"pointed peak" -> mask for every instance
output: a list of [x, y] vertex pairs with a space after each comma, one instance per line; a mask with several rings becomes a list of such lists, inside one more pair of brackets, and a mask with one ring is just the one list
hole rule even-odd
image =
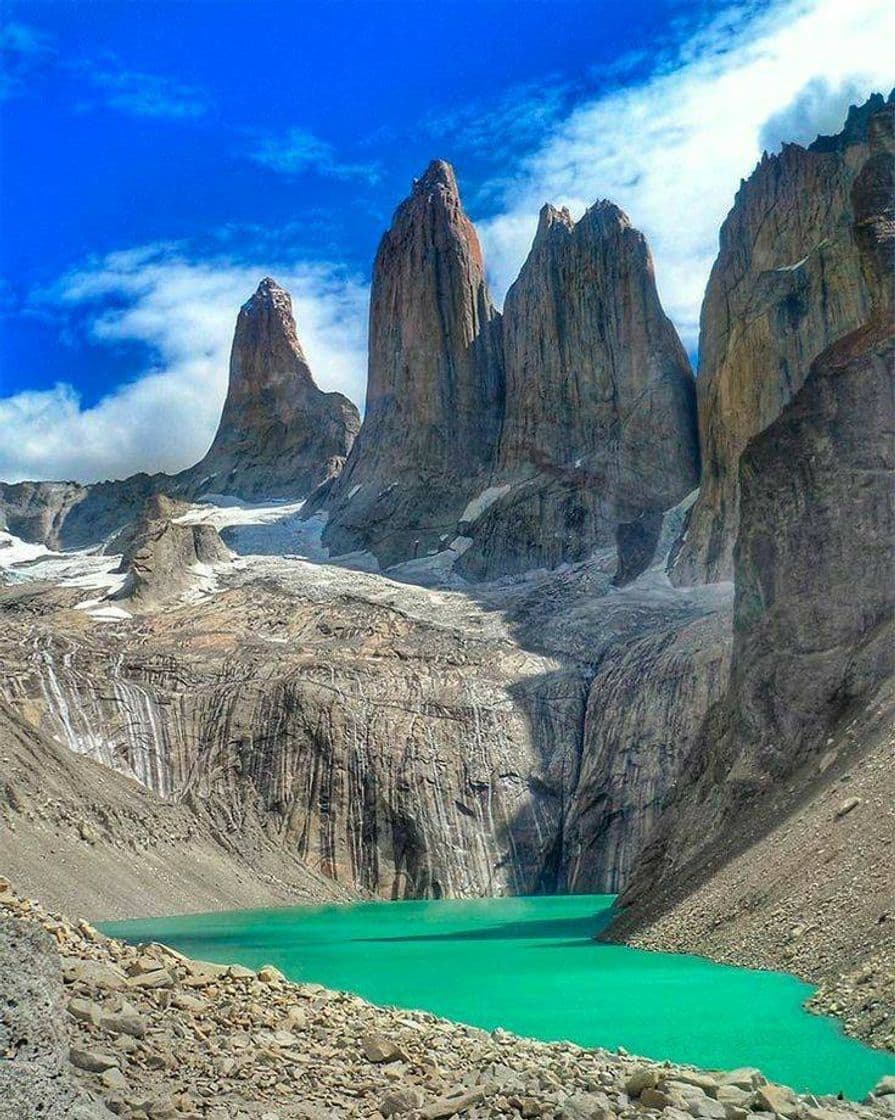
[[459, 191], [456, 176], [452, 165], [446, 161], [437, 159], [431, 161], [422, 177], [413, 181], [413, 194], [429, 193], [439, 187], [443, 187], [452, 196], [459, 197]]
[[600, 199], [587, 209], [584, 216], [581, 220], [581, 225], [597, 226], [603, 230], [613, 227], [623, 230], [633, 228], [630, 218], [621, 208], [611, 201], [606, 199]]
[[256, 294], [260, 294], [265, 292], [280, 291], [285, 291], [272, 277], [268, 276], [261, 280], [256, 290]]
[[545, 203], [540, 210], [538, 226], [533, 245], [538, 245], [554, 229], [558, 227], [570, 231], [574, 228], [574, 222], [567, 207], [558, 208], [550, 203]]
[[277, 307], [291, 314], [291, 298], [288, 292], [283, 288], [271, 277], [265, 277], [260, 282], [254, 293], [243, 305], [243, 310], [250, 311], [262, 307]]

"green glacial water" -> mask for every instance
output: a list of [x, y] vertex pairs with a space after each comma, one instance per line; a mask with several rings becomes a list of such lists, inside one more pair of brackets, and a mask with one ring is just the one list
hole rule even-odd
[[632, 1053], [715, 1068], [757, 1065], [771, 1078], [799, 1089], [861, 1097], [885, 1074], [895, 1073], [895, 1059], [844, 1037], [834, 1021], [810, 1015], [801, 1006], [813, 989], [790, 975], [717, 965], [693, 956], [658, 953], [595, 943], [592, 936], [608, 922], [612, 896], [563, 896], [462, 901], [371, 902], [351, 905], [230, 912], [103, 924], [105, 932], [133, 941], [160, 940], [196, 958], [256, 967], [272, 962], [291, 979], [355, 992], [374, 1002], [427, 1011], [487, 1029], [499, 1027], [544, 1040], [569, 1040], [585, 1045], [626, 1048]]

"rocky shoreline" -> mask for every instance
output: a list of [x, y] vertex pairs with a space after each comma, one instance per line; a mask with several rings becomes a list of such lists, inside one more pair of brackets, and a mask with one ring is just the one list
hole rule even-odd
[[5, 1120], [107, 1120], [114, 1115], [131, 1120], [334, 1120], [345, 1117], [420, 1120], [527, 1118], [534, 1120], [634, 1120], [662, 1116], [669, 1120], [884, 1120], [895, 1116], [895, 1078], [885, 1078], [863, 1104], [800, 1093], [767, 1082], [757, 1069], [714, 1072], [635, 1058], [625, 1053], [532, 1041], [498, 1030], [490, 1033], [423, 1014], [373, 1006], [362, 999], [313, 984], [291, 984], [271, 965], [258, 970], [194, 961], [162, 945], [131, 946], [45, 910], [38, 902], [18, 896], [5, 880], [0, 880], [0, 970], [6, 979], [0, 1023], [0, 1116]]

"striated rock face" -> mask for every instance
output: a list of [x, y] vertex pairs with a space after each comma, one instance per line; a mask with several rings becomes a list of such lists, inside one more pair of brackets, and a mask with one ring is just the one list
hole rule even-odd
[[[625, 765], [604, 779], [600, 774], [604, 723], [616, 728], [613, 759], [633, 758], [658, 799], [676, 775], [675, 760], [639, 750], [643, 737], [685, 736], [694, 704], [711, 702], [710, 680], [682, 685], [673, 635], [714, 614], [724, 641], [727, 589], [674, 590], [658, 568], [623, 588], [613, 587], [614, 551], [609, 549], [577, 567], [471, 595], [402, 585], [381, 576], [272, 556], [253, 556], [216, 568], [214, 593], [169, 602], [165, 609], [107, 623], [74, 608], [96, 593], [70, 581], [71, 558], [45, 562], [37, 584], [21, 579], [1, 592], [3, 696], [39, 733], [136, 778], [164, 798], [212, 807], [238, 836], [256, 819], [282, 852], [346, 886], [388, 897], [470, 896], [555, 889], [568, 880], [565, 824], [574, 811], [581, 767], [587, 767], [589, 790], [599, 785], [624, 799]], [[628, 802], [629, 835], [612, 834], [600, 854], [604, 867], [621, 876], [635, 857], [652, 807]], [[624, 648], [630, 649], [631, 686], [599, 695], [589, 683]], [[685, 714], [658, 703], [666, 689], [692, 707]], [[51, 586], [53, 563], [66, 575], [60, 586]], [[644, 714], [642, 722], [623, 719], [627, 706]]]
[[229, 387], [218, 430], [208, 453], [191, 471], [204, 490], [235, 495], [245, 498], [303, 496], [339, 471], [361, 425], [356, 407], [340, 393], [323, 393], [315, 383], [297, 335], [290, 295], [271, 278], [264, 278], [250, 300], [240, 309], [231, 353]]
[[396, 211], [392, 225], [381, 241], [374, 265], [370, 320], [370, 362], [364, 425], [344, 470], [327, 499], [330, 519], [324, 539], [334, 553], [368, 549], [385, 565], [426, 552], [442, 544], [443, 534], [452, 531], [480, 476], [493, 459], [501, 421], [503, 381], [499, 319], [485, 283], [482, 253], [474, 227], [463, 211], [452, 167], [435, 160]]
[[[740, 461], [741, 513], [736, 553], [735, 637], [730, 682], [725, 699], [711, 714], [628, 891], [621, 931], [646, 929], [666, 910], [659, 926], [685, 929], [682, 939], [693, 946], [731, 904], [711, 892], [711, 876], [738, 861], [738, 880], [761, 877], [763, 894], [740, 905], [768, 923], [767, 944], [785, 942], [778, 925], [793, 913], [761, 906], [772, 892], [786, 897], [785, 875], [797, 875], [798, 852], [774, 871], [766, 862], [766, 836], [775, 830], [812, 840], [814, 856], [823, 856], [824, 872], [791, 889], [808, 915], [829, 915], [845, 963], [855, 964], [856, 946], [875, 949], [893, 936], [885, 922], [895, 884], [895, 871], [886, 851], [891, 842], [892, 800], [879, 794], [890, 770], [895, 652], [895, 229], [895, 105], [870, 120], [870, 154], [853, 185], [854, 240], [872, 302], [866, 323], [831, 345], [813, 362], [801, 388], [772, 425], [751, 441]], [[861, 883], [851, 907], [842, 908], [828, 882]], [[686, 924], [680, 914], [699, 887], [700, 919]], [[880, 853], [855, 877], [854, 846]], [[740, 937], [736, 923], [714, 941]], [[839, 842], [860, 822], [855, 844]], [[823, 972], [823, 954], [814, 972]]]
[[592, 206], [576, 225], [565, 210], [544, 206], [530, 255], [507, 297], [503, 314], [506, 402], [496, 474], [508, 490], [472, 528], [474, 544], [463, 557], [463, 570], [478, 577], [583, 558], [593, 546], [614, 543], [617, 526], [672, 507], [699, 483], [694, 380], [682, 346], [658, 299], [650, 253], [643, 237], [619, 208], [605, 201]]
[[[263, 820], [247, 806], [234, 817], [234, 807], [210, 799], [163, 799], [145, 785], [89, 757], [86, 741], [76, 753], [66, 738], [40, 734], [33, 722], [33, 710], [21, 704], [18, 711], [0, 699], [0, 843], [3, 853], [3, 871], [55, 908], [78, 908], [100, 920], [190, 911], [344, 900], [354, 895], [307, 869], [266, 831]], [[103, 729], [113, 741], [122, 734], [121, 722]], [[100, 729], [92, 728], [97, 743], [101, 740]], [[148, 710], [145, 694], [141, 703], [145, 714]], [[151, 740], [143, 737], [144, 752]]]
[[648, 637], [612, 647], [602, 661], [590, 687], [583, 732], [583, 748], [580, 775], [569, 809], [564, 832], [567, 889], [576, 893], [616, 893], [622, 889], [699, 734], [708, 708], [722, 696], [730, 663], [729, 614], [721, 609]]
[[809, 148], [786, 144], [780, 154], [764, 158], [737, 194], [734, 206], [721, 228], [720, 251], [710, 277], [702, 310], [699, 373], [697, 384], [703, 474], [700, 495], [672, 573], [675, 582], [685, 584], [731, 578], [739, 514], [738, 461], [749, 440], [768, 426], [799, 389], [814, 358], [834, 341], [867, 320], [869, 296], [852, 234], [851, 182], [867, 157], [866, 129], [871, 109], [883, 105], [879, 95], [851, 115], [841, 135], [823, 138]]

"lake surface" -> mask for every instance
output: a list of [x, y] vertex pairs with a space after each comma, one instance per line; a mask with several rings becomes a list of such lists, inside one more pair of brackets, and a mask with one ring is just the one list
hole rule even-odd
[[801, 1008], [812, 987], [786, 974], [752, 971], [711, 963], [693, 956], [649, 952], [593, 942], [593, 935], [608, 923], [613, 896], [564, 896], [463, 901], [372, 902], [343, 906], [240, 911], [102, 924], [104, 932], [133, 941], [160, 940], [195, 958], [258, 967], [272, 962], [291, 979], [351, 991], [377, 1003], [424, 1010], [487, 1029], [499, 1027], [544, 1040], [570, 1040], [586, 1046], [623, 1047], [635, 1054], [720, 1069], [755, 1064], [770, 1078], [801, 1090], [861, 1097], [885, 1074], [895, 1073], [895, 1058], [846, 1038], [833, 1020], [812, 1016]]

